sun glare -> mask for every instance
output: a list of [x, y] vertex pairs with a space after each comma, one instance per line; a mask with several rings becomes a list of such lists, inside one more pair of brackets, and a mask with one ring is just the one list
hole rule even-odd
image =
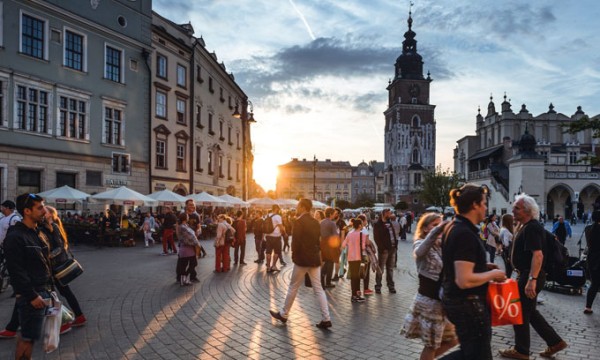
[[265, 191], [271, 190], [275, 190], [276, 181], [278, 172], [277, 164], [272, 163], [269, 159], [263, 159], [256, 157], [253, 166], [254, 178], [259, 185], [262, 186]]

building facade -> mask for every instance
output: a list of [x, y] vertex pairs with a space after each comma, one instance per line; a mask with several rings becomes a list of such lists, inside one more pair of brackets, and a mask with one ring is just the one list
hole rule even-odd
[[354, 203], [360, 198], [371, 200], [375, 203], [384, 203], [383, 181], [384, 163], [382, 162], [371, 161], [367, 164], [364, 160], [355, 167], [352, 167], [352, 191], [351, 202]]
[[352, 197], [352, 167], [348, 161], [332, 161], [329, 159], [322, 161], [316, 159], [310, 160], [293, 158], [290, 162], [279, 166], [276, 187], [276, 193], [279, 198], [289, 198], [296, 199], [304, 197], [324, 202], [333, 199], [351, 201]]
[[422, 58], [417, 51], [416, 33], [412, 29], [412, 17], [409, 12], [408, 25], [408, 30], [404, 35], [402, 53], [397, 59], [395, 65], [395, 73], [387, 88], [388, 92], [388, 109], [384, 112], [385, 120], [385, 160], [385, 201], [394, 204], [399, 201], [416, 204], [419, 200], [417, 195], [421, 188], [421, 184], [425, 173], [435, 169], [436, 126], [434, 115], [435, 105], [430, 104], [430, 84], [432, 80], [428, 73], [426, 79], [423, 74], [423, 63]]
[[517, 194], [526, 193], [534, 197], [540, 206], [541, 211], [551, 217], [558, 215], [570, 218], [574, 213], [578, 216], [600, 206], [600, 169], [592, 166], [586, 161], [581, 161], [588, 156], [598, 155], [598, 139], [593, 139], [591, 130], [582, 131], [576, 134], [567, 134], [561, 125], [577, 120], [586, 115], [580, 106], [571, 116], [556, 112], [552, 103], [546, 112], [536, 116], [532, 115], [523, 103], [518, 113], [512, 112], [511, 105], [505, 94], [499, 113], [491, 96], [485, 118], [479, 110], [475, 121], [476, 129], [475, 135], [464, 137], [457, 141], [457, 146], [454, 151], [454, 169], [465, 181], [487, 185], [492, 191], [488, 211], [502, 214], [511, 211], [514, 198]]
[[149, 132], [149, 95], [150, 73], [145, 63], [151, 51], [150, 27], [151, 21], [151, 1], [74, 2], [33, 0], [29, 1], [0, 1], [0, 199], [13, 198], [18, 194], [26, 192], [36, 193], [63, 185], [69, 185], [89, 193], [101, 192], [112, 186], [125, 185], [146, 194], [149, 189], [148, 170], [149, 146], [147, 137], [139, 135]]

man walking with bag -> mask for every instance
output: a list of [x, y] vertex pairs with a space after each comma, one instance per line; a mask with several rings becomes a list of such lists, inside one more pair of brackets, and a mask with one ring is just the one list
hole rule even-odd
[[321, 314], [321, 322], [315, 325], [319, 328], [326, 329], [332, 326], [328, 306], [326, 295], [321, 285], [320, 270], [321, 263], [320, 254], [320, 226], [317, 220], [310, 215], [310, 211], [312, 208], [312, 201], [308, 199], [301, 199], [297, 206], [297, 210], [298, 216], [293, 228], [292, 255], [294, 266], [287, 295], [285, 301], [284, 305], [281, 311], [270, 311], [271, 316], [283, 323], [286, 323], [299, 288], [303, 284], [305, 274], [308, 274], [312, 283], [313, 291], [320, 308]]
[[546, 321], [536, 308], [537, 296], [544, 286], [545, 274], [542, 268], [544, 256], [542, 252], [545, 236], [544, 227], [538, 222], [539, 214], [539, 208], [534, 198], [525, 194], [516, 197], [513, 207], [514, 220], [522, 224], [515, 235], [512, 247], [511, 261], [518, 275], [518, 282], [520, 298], [522, 304], [523, 324], [513, 326], [515, 334], [515, 347], [500, 351], [500, 355], [507, 358], [528, 360], [530, 347], [530, 324], [548, 346], [540, 355], [547, 358], [551, 358], [558, 352], [566, 348], [567, 344]]
[[4, 242], [4, 246], [11, 283], [16, 293], [16, 303], [21, 329], [21, 333], [18, 339], [15, 359], [31, 359], [33, 343], [41, 338], [45, 311], [47, 305], [45, 299], [49, 299], [52, 288], [52, 278], [48, 244], [40, 238], [37, 224], [41, 222], [46, 212], [42, 198], [33, 194], [21, 194], [17, 199], [17, 211], [23, 216], [23, 220], [10, 228]]
[[[391, 294], [395, 294], [396, 292], [393, 276], [394, 267], [396, 264], [397, 237], [394, 229], [389, 219], [391, 214], [389, 209], [384, 209], [379, 220], [374, 225], [374, 239], [377, 246], [379, 266], [386, 274], [386, 283]], [[381, 294], [382, 282], [382, 273], [376, 273], [376, 281], [375, 290], [377, 294]]]

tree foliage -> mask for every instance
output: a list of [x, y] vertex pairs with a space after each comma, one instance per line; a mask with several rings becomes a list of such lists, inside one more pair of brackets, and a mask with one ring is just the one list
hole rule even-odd
[[352, 204], [349, 201], [345, 200], [341, 199], [343, 200], [337, 200], [335, 205], [343, 210], [348, 208], [352, 208]]
[[369, 208], [374, 206], [374, 201], [371, 195], [366, 193], [359, 193], [357, 197], [355, 202], [354, 205], [356, 208], [365, 207], [369, 207]]
[[394, 206], [395, 210], [399, 210], [402, 211], [408, 209], [408, 203], [405, 201], [400, 201]]
[[[588, 129], [592, 131], [592, 138], [600, 138], [600, 117], [590, 119], [586, 114], [578, 120], [572, 122], [566, 123], [561, 124], [566, 133], [572, 134], [576, 134], [580, 132]], [[600, 158], [594, 154], [583, 158], [578, 161], [589, 161], [592, 165], [596, 165], [600, 164]]]
[[423, 203], [443, 207], [448, 206], [450, 201], [449, 194], [451, 189], [459, 187], [460, 182], [458, 174], [454, 173], [450, 169], [442, 170], [441, 165], [438, 165], [434, 171], [425, 174], [422, 184], [422, 190], [420, 194], [420, 198]]

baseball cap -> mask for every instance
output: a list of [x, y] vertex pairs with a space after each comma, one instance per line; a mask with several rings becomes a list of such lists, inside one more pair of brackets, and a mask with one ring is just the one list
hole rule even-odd
[[16, 206], [14, 202], [9, 200], [5, 200], [1, 205], [3, 207], [5, 207], [12, 210], [13, 208], [14, 210]]

